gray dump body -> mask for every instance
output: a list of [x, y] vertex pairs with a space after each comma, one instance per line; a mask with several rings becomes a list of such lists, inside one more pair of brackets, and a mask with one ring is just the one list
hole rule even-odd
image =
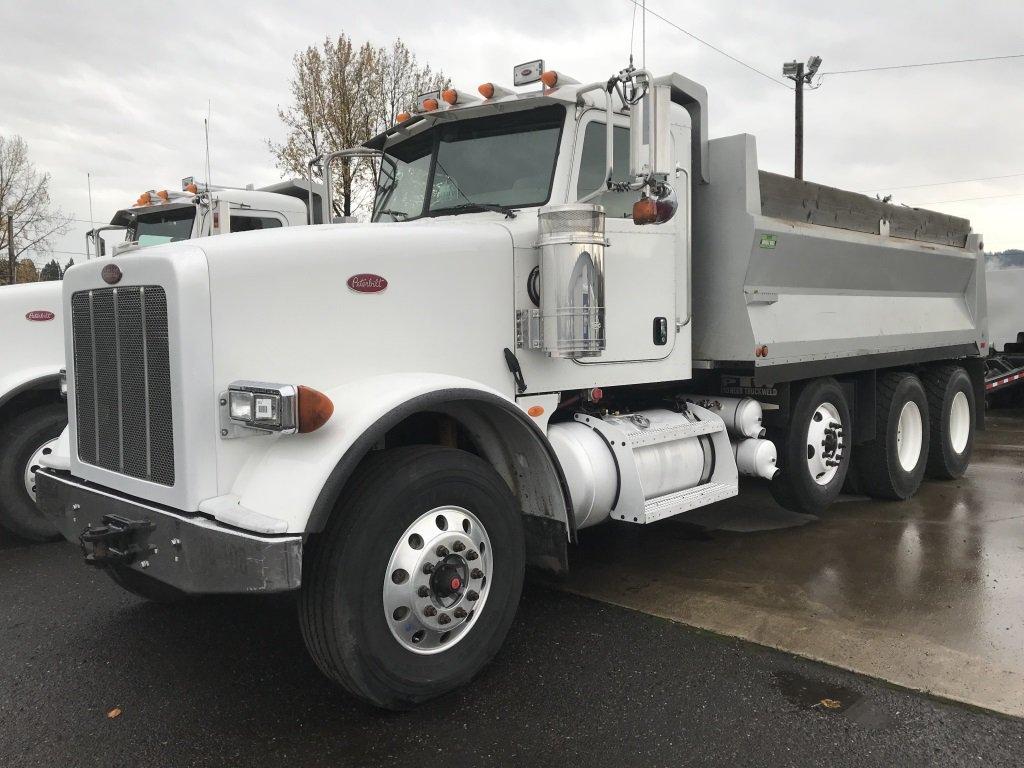
[[[933, 212], [890, 206], [872, 198], [758, 171], [754, 136], [742, 135], [709, 141], [710, 183], [697, 185], [694, 191], [693, 250], [693, 356], [696, 367], [754, 368], [758, 382], [769, 383], [875, 367], [977, 355], [986, 331], [985, 275], [980, 236], [971, 233], [968, 221]], [[754, 354], [762, 344], [768, 348], [766, 358]]]

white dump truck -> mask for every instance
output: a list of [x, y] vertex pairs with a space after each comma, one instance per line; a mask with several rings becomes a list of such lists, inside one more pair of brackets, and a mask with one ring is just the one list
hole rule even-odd
[[706, 89], [682, 76], [627, 69], [605, 80], [583, 85], [537, 62], [516, 67], [514, 88], [485, 83], [476, 96], [457, 90], [423, 95], [417, 110], [349, 155], [374, 154], [380, 168], [373, 223], [329, 225], [170, 244], [108, 263], [76, 266], [64, 277], [70, 423], [36, 477], [40, 506], [53, 525], [126, 590], [159, 601], [206, 593], [263, 593], [298, 589], [301, 626], [309, 652], [326, 675], [365, 700], [389, 709], [411, 706], [468, 682], [499, 649], [515, 614], [527, 564], [563, 572], [570, 543], [589, 525], [648, 525], [739, 494], [741, 474], [762, 478], [789, 507], [821, 512], [839, 493], [853, 467], [863, 490], [881, 498], [905, 498], [929, 475], [950, 478], [964, 472], [982, 415], [979, 403], [985, 303], [981, 241], [962, 220], [759, 173], [752, 135], [709, 140]]
[[[59, 375], [64, 366], [64, 339], [60, 281], [53, 281], [0, 287], [0, 353], [0, 526], [27, 540], [40, 541], [58, 537], [57, 529], [39, 515], [34, 502], [34, 472], [67, 422], [66, 406], [60, 395]], [[151, 190], [142, 194], [134, 206], [118, 211], [107, 226], [100, 227], [86, 235], [89, 254], [106, 255], [104, 236], [123, 233], [124, 241], [111, 248], [113, 255], [150, 245], [195, 239], [223, 233], [302, 225], [307, 224], [307, 198], [313, 199], [317, 222], [321, 212], [321, 187], [302, 180], [284, 181], [262, 189], [218, 187], [207, 190], [189, 179], [183, 180], [182, 191]]]

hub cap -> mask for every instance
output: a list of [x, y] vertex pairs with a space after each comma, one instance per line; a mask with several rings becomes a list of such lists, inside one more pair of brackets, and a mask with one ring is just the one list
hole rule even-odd
[[24, 474], [24, 480], [26, 491], [34, 503], [36, 500], [36, 494], [35, 473], [40, 467], [40, 461], [42, 457], [50, 454], [58, 439], [54, 438], [44, 443], [35, 450], [29, 459], [25, 467]]
[[836, 475], [842, 460], [844, 444], [844, 430], [838, 410], [832, 403], [826, 402], [820, 404], [813, 414], [808, 427], [806, 446], [807, 463], [809, 471], [816, 483], [823, 486], [828, 484]]
[[395, 547], [384, 576], [383, 603], [385, 618], [394, 637], [406, 649], [418, 654], [438, 653], [454, 645], [467, 634], [483, 609], [489, 592], [492, 569], [492, 549], [486, 530], [475, 515], [462, 507], [447, 506], [436, 508], [424, 514], [409, 526]]
[[962, 454], [966, 448], [969, 439], [971, 426], [971, 418], [969, 401], [964, 392], [960, 391], [954, 396], [951, 406], [949, 422], [950, 440], [953, 451], [957, 454]]
[[923, 440], [923, 429], [920, 409], [914, 401], [907, 401], [901, 410], [897, 426], [896, 442], [898, 459], [902, 468], [908, 472], [912, 471], [917, 465], [920, 459]]

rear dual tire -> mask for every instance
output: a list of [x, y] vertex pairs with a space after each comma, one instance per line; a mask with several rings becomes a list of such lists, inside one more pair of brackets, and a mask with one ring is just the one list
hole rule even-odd
[[793, 511], [808, 514], [820, 513], [837, 498], [842, 490], [850, 465], [850, 438], [852, 423], [846, 397], [839, 383], [834, 378], [820, 378], [808, 382], [798, 395], [792, 409], [785, 433], [773, 435], [773, 440], [779, 449], [782, 471], [777, 473], [770, 486], [773, 497], [782, 506]]
[[931, 439], [925, 473], [930, 478], [948, 480], [961, 477], [967, 469], [973, 449], [976, 412], [976, 400], [973, 385], [967, 372], [959, 366], [944, 366], [928, 372], [923, 379], [929, 407]]
[[929, 450], [930, 434], [929, 403], [922, 382], [916, 375], [905, 372], [887, 372], [878, 377], [876, 389], [876, 437], [858, 447], [855, 456], [858, 477], [865, 492], [872, 497], [894, 500], [902, 500], [910, 497], [917, 491], [924, 477]]

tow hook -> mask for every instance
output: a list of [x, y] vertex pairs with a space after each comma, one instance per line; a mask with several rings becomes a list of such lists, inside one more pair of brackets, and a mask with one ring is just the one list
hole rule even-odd
[[148, 554], [153, 551], [151, 546], [137, 541], [156, 527], [150, 520], [131, 520], [115, 515], [104, 515], [101, 526], [86, 528], [79, 537], [80, 543], [87, 565], [101, 568], [113, 565], [131, 565], [139, 555]]

